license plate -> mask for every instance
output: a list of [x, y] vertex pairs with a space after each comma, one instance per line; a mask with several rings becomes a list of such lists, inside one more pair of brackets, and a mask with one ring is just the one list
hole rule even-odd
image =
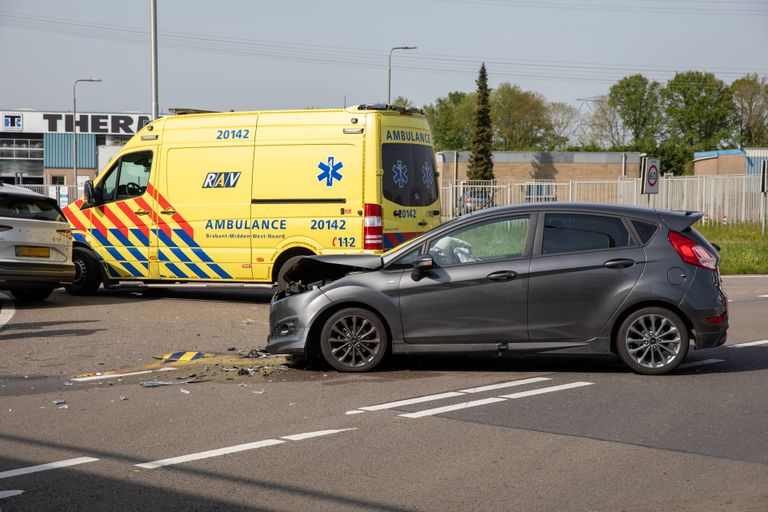
[[16, 246], [16, 255], [22, 257], [42, 257], [46, 258], [50, 257], [50, 249], [46, 247], [20, 246]]

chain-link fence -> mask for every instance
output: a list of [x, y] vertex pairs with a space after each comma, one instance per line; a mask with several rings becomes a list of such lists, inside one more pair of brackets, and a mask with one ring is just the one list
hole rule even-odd
[[518, 182], [481, 181], [443, 182], [441, 186], [442, 216], [446, 219], [491, 206], [537, 202], [587, 202], [644, 206], [663, 209], [700, 211], [705, 213], [704, 221], [732, 223], [761, 222], [761, 205], [759, 176], [741, 176], [728, 176], [661, 177], [658, 195], [642, 195], [640, 179], [559, 181], [541, 180]]

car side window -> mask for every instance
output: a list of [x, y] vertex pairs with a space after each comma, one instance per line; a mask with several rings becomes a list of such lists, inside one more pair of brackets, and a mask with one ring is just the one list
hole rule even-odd
[[448, 266], [468, 263], [521, 257], [524, 251], [530, 222], [530, 217], [526, 214], [521, 216], [507, 217], [472, 225], [463, 229], [457, 230], [430, 242], [428, 252], [439, 266]]
[[621, 247], [628, 247], [631, 243], [631, 239], [628, 231], [623, 222], [618, 217], [574, 214], [546, 214], [543, 232], [542, 254], [553, 254], [570, 252], [600, 250]]
[[636, 220], [632, 220], [632, 223], [642, 243], [645, 244], [649, 242], [656, 232], [658, 228], [658, 225], [651, 223]]
[[397, 270], [412, 269], [414, 263], [417, 258], [421, 253], [421, 249], [424, 245], [420, 243], [418, 247], [408, 252], [404, 255], [399, 258], [394, 262], [387, 267], [387, 270]]
[[152, 160], [152, 151], [142, 151], [122, 156], [109, 171], [107, 176], [101, 182], [102, 196], [104, 203], [136, 197], [144, 194], [149, 183]]

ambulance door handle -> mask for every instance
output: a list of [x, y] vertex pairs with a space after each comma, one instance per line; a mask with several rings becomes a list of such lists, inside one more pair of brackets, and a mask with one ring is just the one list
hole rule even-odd
[[172, 209], [165, 209], [167, 210], [163, 210], [159, 213], [166, 215], [172, 215], [176, 213], [176, 211]]
[[149, 215], [150, 212], [146, 210], [138, 210], [134, 211], [135, 216], [136, 215], [139, 216]]
[[425, 226], [427, 225], [427, 221], [425, 220], [423, 220], [418, 223], [419, 226]]

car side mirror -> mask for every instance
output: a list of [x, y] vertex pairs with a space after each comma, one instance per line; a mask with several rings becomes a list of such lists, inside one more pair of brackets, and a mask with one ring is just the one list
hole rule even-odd
[[83, 206], [86, 207], [93, 206], [95, 203], [95, 198], [94, 200], [95, 195], [93, 183], [90, 179], [84, 183], [84, 201]]
[[413, 264], [413, 270], [411, 275], [414, 281], [419, 281], [427, 273], [434, 267], [434, 260], [431, 255], [425, 254], [427, 255], [421, 255], [417, 257]]

